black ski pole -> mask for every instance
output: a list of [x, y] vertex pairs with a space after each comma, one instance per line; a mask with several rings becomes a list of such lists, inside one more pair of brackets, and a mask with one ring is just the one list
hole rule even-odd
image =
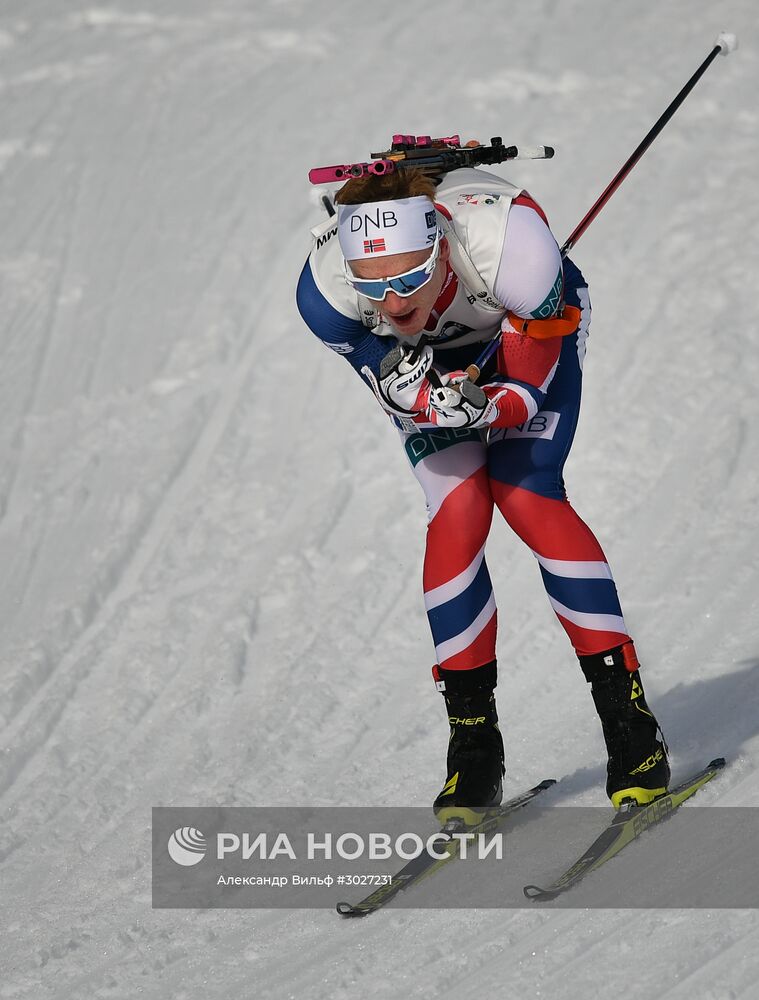
[[[733, 34], [721, 32], [715, 41], [713, 49], [654, 125], [570, 235], [561, 248], [561, 255], [563, 259], [584, 233], [672, 117], [717, 55], [721, 54], [725, 56], [736, 49], [738, 44], [737, 37]], [[484, 365], [498, 348], [502, 335], [500, 330], [486, 347], [475, 363], [467, 368], [470, 379], [476, 382]]]
[[561, 248], [561, 254], [564, 258], [587, 229], [656, 138], [661, 132], [710, 65], [719, 53], [726, 56], [737, 48], [737, 36], [722, 31], [715, 41], [713, 49], [654, 125], [612, 180], [585, 216], [572, 232]]
[[321, 201], [324, 207], [327, 212], [329, 217], [334, 217], [336, 213], [336, 210], [332, 201], [326, 194], [321, 197]]

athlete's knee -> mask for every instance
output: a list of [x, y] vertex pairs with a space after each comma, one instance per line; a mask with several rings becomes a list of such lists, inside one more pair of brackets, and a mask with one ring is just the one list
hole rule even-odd
[[554, 514], [559, 507], [569, 506], [563, 481], [550, 474], [541, 476], [536, 473], [515, 484], [492, 483], [492, 492], [500, 513], [510, 526], [519, 533], [525, 522], [534, 525], [536, 519], [541, 519]]

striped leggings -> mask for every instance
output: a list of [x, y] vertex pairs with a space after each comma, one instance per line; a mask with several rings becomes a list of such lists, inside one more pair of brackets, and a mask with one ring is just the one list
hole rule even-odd
[[612, 574], [598, 540], [567, 501], [562, 475], [564, 462], [571, 446], [579, 412], [584, 345], [574, 336], [565, 338], [559, 364], [542, 409], [526, 426], [492, 431], [487, 441], [481, 432], [464, 429], [401, 433], [408, 460], [427, 497], [428, 525], [423, 579], [425, 603], [439, 665], [448, 669], [473, 669], [495, 659], [497, 616], [495, 598], [485, 556], [485, 546], [495, 507], [537, 559], [550, 604], [579, 656], [600, 653], [629, 640]]

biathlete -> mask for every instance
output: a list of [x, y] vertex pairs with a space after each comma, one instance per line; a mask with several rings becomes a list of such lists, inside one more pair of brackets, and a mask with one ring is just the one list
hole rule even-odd
[[[608, 753], [606, 791], [615, 807], [628, 800], [643, 804], [666, 791], [670, 776], [666, 745], [644, 694], [634, 644], [627, 630], [612, 573], [598, 540], [568, 502], [562, 474], [579, 416], [583, 362], [591, 310], [587, 285], [576, 265], [561, 256], [542, 209], [526, 192], [481, 169], [461, 167], [439, 178], [414, 168], [348, 180], [336, 195], [337, 218], [314, 230], [314, 246], [298, 282], [297, 303], [305, 323], [328, 348], [343, 356], [370, 388], [397, 428], [411, 468], [426, 495], [428, 519], [423, 575], [424, 601], [436, 651], [435, 682], [445, 699], [450, 729], [446, 779], [433, 807], [442, 822], [459, 817], [470, 823], [501, 799], [505, 755], [495, 706], [497, 609], [485, 552], [494, 506], [536, 557], [548, 599], [577, 656], [599, 716]], [[465, 372], [500, 329], [502, 343], [475, 383]]]

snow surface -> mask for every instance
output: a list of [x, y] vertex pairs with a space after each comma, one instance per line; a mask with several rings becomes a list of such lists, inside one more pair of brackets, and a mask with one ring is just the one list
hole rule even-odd
[[[150, 907], [150, 806], [160, 804], [427, 804], [441, 779], [447, 728], [428, 674], [432, 655], [420, 592], [424, 505], [389, 426], [349, 367], [318, 344], [296, 314], [292, 291], [319, 214], [305, 180], [309, 166], [365, 157], [398, 130], [553, 144], [557, 158], [503, 171], [541, 200], [560, 239], [571, 229], [725, 28], [739, 33], [741, 50], [717, 62], [573, 253], [590, 281], [594, 307], [583, 416], [567, 475], [571, 497], [605, 544], [646, 670], [647, 687], [673, 748], [676, 772], [723, 753], [731, 767], [699, 797], [699, 804], [759, 805], [759, 641], [756, 634], [759, 549], [757, 266], [757, 20], [755, 0], [675, 0], [611, 5], [597, 0], [384, 4], [159, 0], [105, 3], [5, 0], [0, 11], [0, 272], [2, 311], [0, 531], [2, 881], [1, 998], [215, 998], [580, 997], [753, 998], [759, 996], [759, 921], [755, 910], [386, 911], [362, 922], [341, 921], [330, 911], [152, 911]], [[501, 611], [499, 701], [508, 754], [507, 795], [549, 774], [562, 778], [557, 803], [602, 805], [602, 743], [586, 687], [545, 599], [532, 556], [498, 523], [488, 551]], [[533, 879], [567, 858], [537, 859]]]

